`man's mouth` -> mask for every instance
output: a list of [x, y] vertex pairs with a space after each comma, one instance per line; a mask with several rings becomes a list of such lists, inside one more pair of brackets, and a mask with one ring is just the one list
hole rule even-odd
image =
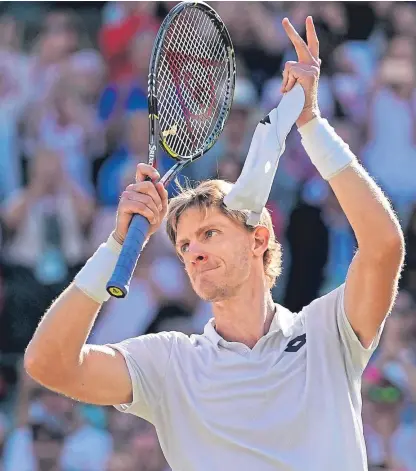
[[211, 268], [207, 268], [203, 270], [201, 270], [197, 272], [196, 271], [196, 275], [200, 275], [216, 269], [219, 267], [209, 267]]

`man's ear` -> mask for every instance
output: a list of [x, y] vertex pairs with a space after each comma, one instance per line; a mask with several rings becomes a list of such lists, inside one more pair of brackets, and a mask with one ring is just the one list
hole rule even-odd
[[253, 253], [259, 257], [263, 257], [263, 255], [268, 248], [269, 241], [270, 237], [270, 232], [266, 227], [262, 226], [258, 226], [254, 229], [253, 233]]

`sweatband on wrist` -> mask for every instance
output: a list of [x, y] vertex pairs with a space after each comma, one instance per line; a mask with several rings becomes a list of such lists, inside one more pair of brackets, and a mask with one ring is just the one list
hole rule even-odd
[[110, 296], [106, 290], [106, 286], [112, 274], [117, 262], [122, 247], [111, 234], [107, 241], [101, 245], [75, 277], [74, 284], [88, 296], [97, 302], [101, 304], [108, 300]]
[[317, 117], [299, 128], [298, 130], [302, 138], [302, 144], [314, 165], [325, 180], [329, 180], [356, 161], [356, 157], [351, 151], [346, 143], [337, 135], [335, 131], [329, 124], [327, 120], [320, 117]]

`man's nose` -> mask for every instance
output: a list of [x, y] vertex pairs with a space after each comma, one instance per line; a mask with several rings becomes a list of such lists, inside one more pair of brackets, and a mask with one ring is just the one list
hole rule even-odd
[[195, 265], [201, 264], [207, 262], [208, 258], [207, 254], [198, 246], [200, 244], [190, 244], [188, 252], [192, 264]]

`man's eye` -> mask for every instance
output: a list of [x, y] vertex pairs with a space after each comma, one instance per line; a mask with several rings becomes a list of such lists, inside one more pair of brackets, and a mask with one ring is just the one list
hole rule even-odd
[[217, 234], [217, 231], [215, 230], [207, 230], [205, 233], [205, 237], [208, 238], [210, 238], [216, 234]]
[[180, 248], [180, 252], [183, 253], [187, 252], [189, 247], [189, 245], [190, 244], [187, 243], [183, 244]]

